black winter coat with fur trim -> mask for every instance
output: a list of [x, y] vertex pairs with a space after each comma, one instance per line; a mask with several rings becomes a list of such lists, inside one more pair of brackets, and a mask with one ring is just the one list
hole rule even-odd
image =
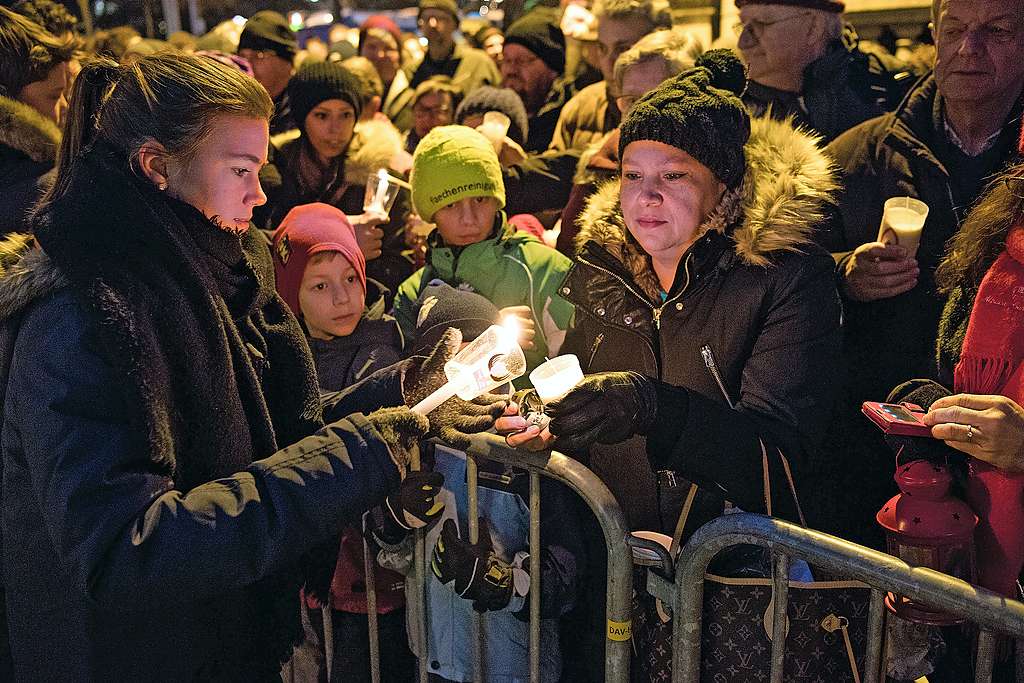
[[118, 168], [117, 162], [86, 166], [72, 183], [73, 191], [36, 221], [36, 235], [48, 252], [17, 239], [1, 247], [5, 269], [0, 278], [0, 367], [3, 371], [3, 575], [15, 672], [20, 681], [274, 681], [298, 631], [299, 557], [395, 489], [400, 477], [380, 434], [357, 410], [367, 412], [401, 400], [397, 370], [380, 375], [322, 406], [303, 332], [273, 289], [272, 265], [264, 244], [253, 234], [237, 240], [205, 224], [197, 211], [173, 203]]
[[[632, 528], [673, 533], [688, 485], [680, 481], [685, 476], [702, 488], [686, 528], [690, 531], [720, 512], [725, 499], [748, 511], [764, 511], [761, 438], [769, 449], [774, 513], [795, 520], [795, 511], [776, 449], [785, 452], [799, 484], [812, 468], [818, 446], [831, 416], [840, 352], [840, 306], [828, 253], [811, 243], [811, 234], [836, 183], [832, 169], [812, 138], [781, 122], [755, 119], [747, 148], [748, 170], [744, 184], [728, 194], [702, 227], [703, 236], [685, 253], [666, 301], [660, 301], [657, 279], [647, 257], [626, 230], [619, 205], [618, 182], [606, 185], [591, 199], [580, 221], [578, 261], [559, 292], [576, 306], [576, 316], [561, 352], [577, 354], [585, 372], [633, 370], [688, 389], [688, 408], [677, 440], [656, 453], [647, 447], [656, 440], [636, 437], [620, 445], [592, 447], [589, 464], [615, 493]], [[652, 431], [677, 427], [667, 406], [659, 406], [659, 422]], [[802, 504], [813, 509], [812, 489], [803, 491]], [[673, 470], [658, 481], [656, 470]]]
[[56, 124], [42, 116], [29, 106], [7, 97], [0, 96], [0, 233], [23, 231], [27, 230], [27, 214], [42, 195], [43, 187], [42, 179], [54, 167], [57, 149], [61, 136]]

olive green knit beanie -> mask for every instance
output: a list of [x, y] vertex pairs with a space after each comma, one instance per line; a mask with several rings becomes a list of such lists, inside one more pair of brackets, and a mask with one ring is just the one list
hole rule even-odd
[[429, 222], [440, 208], [465, 198], [476, 197], [493, 197], [497, 199], [499, 210], [505, 206], [505, 191], [501, 167], [493, 147], [489, 140], [476, 130], [465, 126], [454, 125], [435, 127], [421, 140], [415, 149], [411, 174], [412, 199], [415, 210], [422, 219]]
[[696, 66], [663, 83], [637, 101], [621, 125], [619, 148], [620, 160], [627, 145], [635, 141], [648, 140], [660, 142], [682, 150], [711, 170], [720, 181], [730, 188], [736, 187], [744, 177], [746, 165], [744, 147], [750, 135], [750, 117], [740, 98], [746, 86], [746, 69], [739, 59], [731, 50], [717, 49], [707, 52], [696, 60]]

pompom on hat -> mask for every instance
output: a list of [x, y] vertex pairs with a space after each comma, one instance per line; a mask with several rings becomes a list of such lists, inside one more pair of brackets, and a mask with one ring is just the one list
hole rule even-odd
[[298, 318], [302, 316], [299, 301], [299, 290], [306, 267], [313, 255], [324, 252], [340, 252], [354, 269], [365, 294], [366, 288], [366, 268], [364, 256], [358, 245], [354, 230], [344, 213], [335, 207], [322, 203], [313, 203], [294, 207], [289, 211], [273, 235], [272, 250], [278, 292]]
[[479, 132], [465, 126], [436, 126], [419, 142], [414, 153], [411, 177], [413, 206], [420, 217], [427, 222], [432, 221], [436, 212], [443, 207], [466, 198], [477, 197], [492, 197], [497, 200], [499, 210], [505, 206], [505, 191], [502, 170], [491, 142]]
[[740, 98], [746, 86], [746, 68], [732, 50], [717, 49], [706, 52], [697, 61], [695, 67], [667, 81], [637, 101], [622, 124], [619, 143], [620, 160], [629, 143], [645, 140], [660, 142], [680, 149], [711, 170], [729, 189], [738, 186], [745, 174], [746, 166], [744, 147], [750, 135], [750, 116]]

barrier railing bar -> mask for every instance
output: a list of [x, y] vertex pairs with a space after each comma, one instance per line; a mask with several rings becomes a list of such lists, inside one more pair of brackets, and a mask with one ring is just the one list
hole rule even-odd
[[[415, 632], [414, 637], [418, 659], [418, 677], [419, 683], [428, 683], [427, 662], [428, 658], [425, 589], [426, 585], [425, 544], [425, 529], [415, 529], [414, 534], [414, 544], [413, 563], [407, 579], [411, 584], [414, 604], [408, 604], [407, 609], [414, 609]], [[420, 453], [418, 446], [411, 449], [410, 467], [411, 471], [419, 471], [421, 467]]]
[[770, 679], [772, 683], [783, 683], [786, 630], [788, 606], [789, 557], [784, 553], [773, 553], [773, 612]]
[[[601, 526], [607, 551], [606, 621], [631, 624], [632, 558], [627, 542], [628, 532], [624, 516], [612, 493], [597, 476], [582, 464], [555, 451], [534, 453], [514, 449], [508, 446], [503, 439], [492, 434], [476, 434], [471, 437], [470, 455], [522, 468], [545, 475], [568, 486], [588, 504]], [[613, 640], [605, 635], [605, 683], [627, 683], [629, 676], [630, 640]], [[535, 549], [531, 540], [531, 581], [534, 570], [533, 555], [539, 556], [539, 543]], [[539, 621], [531, 623], [531, 637], [534, 630], [539, 631]]]
[[[374, 565], [374, 557], [366, 537], [366, 530], [364, 525], [363, 534], [363, 548], [365, 592], [367, 608], [371, 683], [380, 683], [380, 654], [378, 624], [375, 576]], [[328, 681], [331, 681], [329, 672]]]
[[541, 683], [541, 515], [541, 474], [532, 468], [529, 472], [529, 642], [529, 683]]
[[976, 683], [990, 683], [992, 678], [994, 661], [996, 648], [996, 638], [992, 631], [982, 630], [978, 636], [975, 672], [975, 679]]
[[[722, 516], [706, 524], [694, 534], [681, 553], [676, 578], [680, 620], [673, 631], [674, 661], [673, 681], [699, 681], [704, 574], [711, 559], [724, 548], [739, 544], [754, 544], [780, 551], [829, 571], [882, 590], [890, 591], [976, 623], [983, 629], [1007, 634], [1017, 638], [1024, 638], [1024, 603], [1017, 602], [932, 570], [911, 566], [897, 558], [826, 534], [762, 515], [744, 513]], [[978, 668], [983, 668], [982, 646], [991, 647], [980, 638]], [[983, 639], [992, 639], [992, 634], [983, 635]]]
[[[468, 528], [470, 542], [474, 544], [479, 543], [479, 506], [478, 467], [476, 461], [467, 453], [466, 465], [468, 500]], [[484, 616], [475, 610], [471, 610], [473, 668], [475, 681], [486, 681], [486, 667], [483, 644], [485, 636]]]
[[866, 645], [863, 683], [878, 683], [880, 676], [886, 613], [884, 602], [885, 593], [873, 588], [869, 605], [867, 629], [867, 641]]

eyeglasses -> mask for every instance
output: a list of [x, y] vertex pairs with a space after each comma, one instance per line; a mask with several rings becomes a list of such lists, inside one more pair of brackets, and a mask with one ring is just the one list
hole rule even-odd
[[414, 105], [413, 110], [414, 115], [426, 117], [427, 116], [435, 118], [447, 116], [452, 112], [452, 108], [450, 106], [444, 105], [437, 107], [429, 107], [417, 105]]
[[771, 21], [764, 21], [752, 19], [745, 22], [738, 22], [733, 25], [733, 30], [737, 37], [741, 37], [744, 32], [749, 31], [755, 38], [760, 38], [768, 28], [788, 21], [808, 15], [810, 13], [804, 12]]
[[539, 61], [540, 61], [540, 58], [531, 54], [525, 54], [521, 56], [513, 59], [511, 59], [505, 55], [502, 60], [503, 65], [507, 65], [512, 69], [521, 69], [529, 67]]

